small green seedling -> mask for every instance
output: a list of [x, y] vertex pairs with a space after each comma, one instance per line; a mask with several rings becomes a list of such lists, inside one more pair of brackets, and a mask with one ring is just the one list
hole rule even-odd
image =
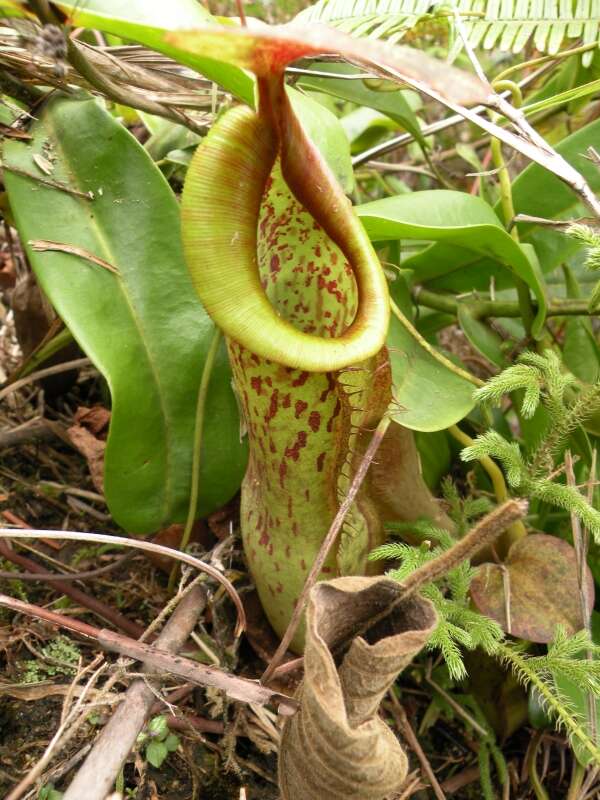
[[146, 759], [154, 768], [159, 768], [163, 763], [170, 752], [174, 752], [179, 746], [180, 742], [179, 737], [169, 731], [168, 725], [165, 717], [161, 715], [153, 718], [149, 723], [146, 730], [139, 735], [137, 740], [139, 745], [143, 746]]

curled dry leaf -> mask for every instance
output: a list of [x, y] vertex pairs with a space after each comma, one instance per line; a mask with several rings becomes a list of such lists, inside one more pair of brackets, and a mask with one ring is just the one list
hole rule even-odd
[[75, 410], [74, 419], [76, 423], [86, 428], [95, 435], [104, 434], [101, 438], [105, 439], [111, 415], [109, 410], [100, 405], [96, 405], [91, 407], [80, 406]]
[[104, 490], [103, 482], [104, 468], [104, 455], [106, 446], [106, 442], [99, 438], [89, 430], [81, 425], [72, 425], [67, 431], [69, 438], [76, 449], [86, 458], [90, 470], [90, 474], [94, 487], [99, 493], [103, 494]]
[[413, 596], [397, 606], [391, 615], [370, 631], [367, 639], [355, 638], [338, 666], [331, 654], [371, 617], [403, 593], [402, 585], [387, 578], [345, 577], [315, 585], [310, 595], [306, 615], [305, 679], [297, 693], [301, 710], [287, 722], [283, 730], [279, 760], [279, 781], [282, 800], [382, 800], [401, 786], [407, 774], [407, 759], [398, 740], [377, 713], [382, 698], [399, 674], [426, 643], [437, 622], [435, 611], [428, 600]]
[[75, 424], [68, 428], [67, 433], [72, 444], [87, 459], [93, 485], [99, 493], [103, 494], [104, 470], [104, 458], [106, 446], [106, 435], [111, 413], [102, 406], [97, 405], [90, 408], [82, 406], [78, 407], [74, 416]]
[[[582, 617], [575, 551], [567, 542], [547, 534], [534, 534], [517, 541], [511, 548], [504, 565], [488, 563], [481, 565], [470, 587], [472, 599], [480, 612], [496, 620], [505, 631], [516, 637], [538, 643], [548, 643], [554, 639], [556, 624], [562, 624], [570, 635], [584, 627]], [[594, 585], [591, 571], [586, 569], [586, 588], [589, 609], [594, 607]]]

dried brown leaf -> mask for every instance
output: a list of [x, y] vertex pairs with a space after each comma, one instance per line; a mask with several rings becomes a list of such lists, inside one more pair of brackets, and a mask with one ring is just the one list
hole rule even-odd
[[69, 428], [67, 432], [72, 443], [87, 460], [93, 484], [96, 489], [99, 493], [103, 494], [104, 490], [103, 484], [104, 466], [104, 452], [107, 444], [102, 440], [98, 438], [86, 428], [80, 425], [74, 425]]
[[[519, 638], [538, 643], [548, 643], [554, 639], [556, 624], [562, 624], [570, 635], [584, 627], [581, 612], [575, 551], [567, 542], [547, 534], [534, 534], [520, 540], [511, 547], [506, 562], [502, 565], [489, 563], [481, 565], [475, 578], [471, 584], [471, 596], [478, 610], [497, 621], [505, 631]], [[592, 608], [594, 604], [594, 585], [592, 575], [588, 568], [586, 591], [588, 595], [588, 607]]]
[[387, 619], [369, 632], [368, 640], [355, 637], [338, 667], [332, 654], [340, 644], [352, 638], [352, 632], [402, 594], [402, 585], [387, 578], [346, 577], [316, 584], [311, 592], [306, 613], [305, 679], [297, 693], [301, 710], [284, 725], [279, 760], [279, 781], [283, 800], [381, 800], [400, 788], [407, 774], [407, 759], [397, 738], [377, 713], [382, 698], [396, 678], [423, 646], [436, 625], [435, 611], [429, 602], [417, 596], [399, 604]]

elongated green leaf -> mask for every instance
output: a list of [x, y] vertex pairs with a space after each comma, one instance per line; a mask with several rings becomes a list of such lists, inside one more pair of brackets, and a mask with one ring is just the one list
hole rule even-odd
[[[397, 239], [411, 239], [449, 242], [465, 251], [484, 255], [508, 268], [524, 280], [532, 290], [538, 301], [538, 311], [534, 326], [534, 335], [540, 331], [545, 319], [546, 307], [545, 288], [532, 252], [518, 245], [506, 231], [491, 207], [479, 198], [461, 192], [434, 190], [414, 193], [371, 202], [358, 207], [357, 211], [371, 238], [376, 241], [385, 241]], [[421, 261], [417, 276], [419, 280], [423, 280], [426, 267]], [[415, 269], [413, 259], [407, 259], [402, 266]]]
[[[216, 21], [197, 0], [173, 0], [167, 4], [152, 0], [60, 0], [55, 4], [69, 15], [73, 24], [94, 28], [139, 42], [186, 65], [219, 84], [241, 100], [252, 106], [255, 102], [253, 77], [242, 69], [229, 63], [203, 57], [168, 43], [165, 39], [165, 34], [170, 31], [195, 29]], [[349, 145], [339, 122], [333, 114], [310, 98], [290, 88], [291, 100], [308, 133], [327, 161], [347, 193], [353, 189], [353, 175], [351, 166]]]
[[467, 304], [460, 303], [458, 309], [458, 321], [465, 335], [473, 347], [483, 355], [490, 361], [501, 368], [507, 366], [506, 359], [501, 347], [502, 341], [501, 337], [487, 325], [472, 314]]
[[[196, 297], [181, 254], [178, 205], [165, 179], [135, 138], [87, 94], [74, 99], [57, 95], [38, 113], [39, 121], [32, 126], [33, 142], [7, 141], [4, 146], [4, 177], [18, 228], [39, 282], [85, 352], [104, 375], [112, 392], [112, 418], [105, 463], [105, 490], [110, 509], [118, 523], [132, 532], [148, 532], [185, 517], [189, 497], [194, 413], [203, 361], [214, 327]], [[201, 512], [207, 513], [227, 500], [238, 488], [245, 465], [245, 453], [240, 444], [237, 408], [231, 388], [228, 362], [223, 349], [213, 374], [206, 413], [200, 492]], [[77, 246], [118, 268], [119, 276], [77, 255], [57, 251], [35, 252], [29, 243], [34, 240], [48, 240]], [[32, 155], [41, 153], [54, 169], [49, 178], [37, 168]], [[94, 200], [54, 188], [39, 180], [53, 180], [81, 193], [93, 192]], [[31, 178], [10, 171], [11, 167], [28, 172]]]
[[[438, 242], [407, 260], [406, 265], [415, 270], [417, 279], [432, 288], [457, 292], [468, 291], [474, 289], [488, 290], [490, 277], [494, 276], [497, 288], [505, 288], [510, 285], [509, 276], [498, 269], [490, 260], [474, 257], [473, 253], [447, 242]], [[516, 213], [551, 219], [568, 219], [584, 216], [587, 212], [576, 193], [551, 173], [537, 165], [531, 163], [513, 182], [513, 199]], [[544, 274], [550, 272], [576, 252], [580, 245], [560, 232], [527, 224], [519, 224], [519, 231], [522, 242], [533, 245]], [[586, 156], [587, 147], [597, 146], [600, 139], [600, 120], [596, 120], [565, 139], [556, 147], [557, 151], [583, 175], [594, 192], [600, 193], [600, 171]]]

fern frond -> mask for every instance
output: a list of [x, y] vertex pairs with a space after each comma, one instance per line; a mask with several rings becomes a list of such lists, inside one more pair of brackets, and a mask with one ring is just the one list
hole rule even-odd
[[410, 546], [402, 542], [388, 542], [379, 546], [369, 553], [368, 560], [372, 561], [383, 560], [404, 560], [407, 555], [409, 550], [413, 550]]
[[440, 618], [439, 624], [431, 636], [427, 643], [427, 649], [439, 649], [441, 652], [446, 663], [451, 677], [457, 681], [463, 680], [468, 676], [463, 660], [459, 645], [461, 644], [468, 647], [470, 643], [470, 637], [466, 632]]
[[587, 249], [586, 257], [584, 263], [586, 268], [593, 271], [600, 270], [600, 234], [588, 226], [580, 223], [574, 223], [567, 228], [566, 233], [569, 237], [585, 245]]
[[463, 461], [479, 460], [487, 455], [500, 460], [506, 472], [508, 481], [512, 487], [519, 487], [522, 483], [527, 471], [518, 443], [514, 442], [509, 442], [496, 431], [491, 430], [476, 438], [473, 445], [463, 449], [460, 454]]
[[486, 653], [490, 654], [494, 652], [497, 645], [504, 638], [504, 634], [500, 626], [493, 620], [467, 607], [461, 607], [456, 603], [452, 603], [452, 608], [449, 614], [449, 618], [456, 624], [468, 630], [472, 645], [470, 649], [477, 647], [481, 647]]
[[379, 39], [386, 39], [391, 42], [398, 42], [408, 30], [412, 30], [421, 20], [433, 17], [429, 10], [432, 4], [429, 0], [321, 0], [314, 5], [300, 12], [295, 18], [303, 23], [317, 22], [331, 25], [353, 35]]
[[[447, 24], [452, 25], [454, 7], [460, 13], [467, 38], [472, 47], [491, 48], [520, 53], [531, 39], [538, 50], [552, 54], [558, 52], [566, 40], [581, 39], [584, 45], [598, 42], [600, 27], [600, 6], [593, 0], [461, 0], [438, 2], [427, 0], [319, 0], [316, 4], [301, 12], [296, 18], [304, 22], [319, 22], [332, 25], [355, 35], [398, 41], [409, 30], [425, 19], [447, 20]], [[583, 62], [586, 67], [592, 62], [593, 50], [583, 55]], [[457, 49], [461, 44], [460, 37], [456, 37]]]
[[491, 501], [486, 497], [466, 497], [463, 502], [463, 512], [467, 521], [470, 521], [491, 511], [492, 507]]
[[577, 740], [589, 753], [597, 765], [600, 765], [600, 749], [587, 733], [585, 722], [567, 700], [552, 686], [543, 678], [535, 668], [535, 660], [529, 657], [517, 646], [498, 643], [495, 655], [507, 666], [524, 686], [533, 685], [537, 691], [544, 708], [555, 717], [557, 726], [564, 729], [571, 740]]
[[429, 539], [438, 539], [436, 532], [441, 531], [429, 519], [422, 518], [409, 522], [400, 522], [394, 521], [387, 524], [388, 530], [402, 534], [416, 535], [420, 540]]
[[528, 486], [529, 493], [539, 499], [563, 509], [575, 513], [594, 536], [596, 542], [600, 542], [600, 511], [592, 507], [575, 487], [556, 483], [544, 479], [531, 481]]
[[537, 369], [532, 369], [530, 365], [520, 363], [509, 367], [487, 381], [485, 385], [474, 392], [474, 399], [480, 403], [487, 403], [491, 405], [499, 405], [504, 396], [520, 389], [531, 390], [537, 390], [539, 396], [540, 385], [543, 377]]
[[447, 577], [451, 595], [457, 602], [466, 602], [470, 585], [475, 575], [475, 570], [471, 567], [469, 562], [464, 562], [456, 568], [450, 571]]

